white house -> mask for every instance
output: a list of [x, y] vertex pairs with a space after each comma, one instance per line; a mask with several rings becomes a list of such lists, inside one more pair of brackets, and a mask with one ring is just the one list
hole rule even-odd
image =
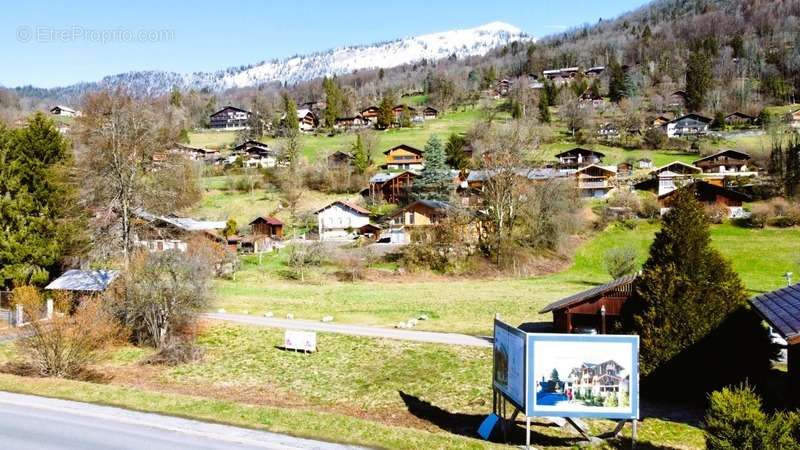
[[712, 119], [696, 114], [688, 114], [671, 121], [666, 124], [666, 133], [668, 137], [701, 136], [707, 134], [711, 123]]
[[369, 223], [370, 213], [369, 211], [357, 205], [343, 201], [336, 201], [317, 211], [319, 236], [320, 241], [328, 241], [349, 240], [354, 239], [357, 234], [357, 229]]

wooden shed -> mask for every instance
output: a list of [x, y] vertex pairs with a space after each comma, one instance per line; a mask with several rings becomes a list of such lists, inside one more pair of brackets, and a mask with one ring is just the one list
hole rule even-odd
[[637, 275], [628, 275], [604, 284], [559, 300], [548, 305], [539, 314], [553, 312], [553, 332], [558, 333], [574, 333], [578, 332], [606, 334], [619, 319], [624, 304], [630, 298], [632, 290], [632, 284]]
[[251, 230], [252, 234], [256, 236], [283, 237], [283, 223], [279, 220], [273, 217], [267, 216], [260, 216], [250, 222]]

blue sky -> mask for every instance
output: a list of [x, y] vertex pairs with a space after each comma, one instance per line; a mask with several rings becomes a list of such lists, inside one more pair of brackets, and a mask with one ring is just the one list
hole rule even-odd
[[[99, 79], [103, 76], [133, 70], [210, 71], [346, 45], [363, 44], [432, 32], [471, 27], [498, 20], [512, 24], [535, 36], [540, 37], [570, 27], [612, 17], [646, 3], [642, 0], [576, 0], [555, 2], [550, 0], [461, 1], [405, 0], [394, 2], [348, 2], [313, 0], [282, 2], [224, 0], [217, 2], [201, 0], [191, 2], [139, 0], [132, 2], [86, 1], [52, 1], [25, 0], [5, 3], [0, 18], [0, 86], [28, 85], [49, 87]], [[123, 42], [126, 35], [149, 32], [153, 37]]]

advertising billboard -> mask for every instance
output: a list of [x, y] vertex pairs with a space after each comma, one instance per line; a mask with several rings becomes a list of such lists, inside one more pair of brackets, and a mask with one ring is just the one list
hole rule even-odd
[[526, 333], [499, 320], [495, 320], [494, 329], [494, 359], [493, 382], [495, 388], [499, 391], [520, 410], [524, 410], [526, 398], [525, 384], [526, 380]]
[[526, 416], [593, 417], [615, 419], [638, 419], [638, 356], [639, 340], [637, 336], [554, 334], [528, 334], [527, 349], [528, 366]]

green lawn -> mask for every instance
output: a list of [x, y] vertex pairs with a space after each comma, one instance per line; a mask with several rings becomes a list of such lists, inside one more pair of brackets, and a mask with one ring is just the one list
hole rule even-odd
[[[280, 264], [266, 261], [259, 267], [253, 258], [247, 260], [235, 281], [221, 280], [216, 282], [216, 299], [213, 308], [223, 308], [229, 312], [259, 314], [269, 311], [280, 317], [290, 312], [298, 319], [320, 320], [324, 315], [332, 315], [337, 322], [387, 326], [424, 314], [431, 320], [419, 322], [419, 329], [486, 335], [491, 333], [492, 319], [497, 312], [510, 323], [544, 320], [550, 320], [550, 316], [537, 314], [544, 305], [559, 298], [584, 290], [610, 279], [603, 265], [603, 256], [607, 249], [617, 246], [630, 245], [639, 249], [639, 258], [643, 261], [657, 226], [643, 222], [633, 230], [614, 225], [579, 247], [570, 269], [552, 275], [524, 278], [472, 279], [454, 277], [420, 281], [388, 277], [380, 282], [363, 282], [351, 283], [326, 280], [315, 283], [300, 283], [281, 279], [274, 273]], [[784, 282], [782, 276], [788, 270], [799, 274], [800, 229], [743, 229], [728, 225], [712, 226], [712, 242], [729, 258], [752, 294], [780, 287]]]
[[207, 130], [203, 131], [189, 132], [190, 145], [200, 147], [206, 148], [223, 149], [233, 144], [236, 138], [238, 132], [234, 131], [218, 131]]
[[[698, 153], [691, 153], [676, 151], [650, 150], [644, 149], [628, 150], [623, 148], [600, 144], [595, 144], [588, 147], [604, 154], [603, 164], [618, 164], [630, 160], [637, 160], [641, 158], [647, 158], [651, 159], [656, 167], [662, 166], [674, 161], [680, 161], [690, 163], [699, 158]], [[566, 142], [560, 142], [543, 146], [544, 153], [542, 156], [548, 159], [554, 159], [554, 155], [560, 152], [576, 147], [587, 147], [587, 146]]]

